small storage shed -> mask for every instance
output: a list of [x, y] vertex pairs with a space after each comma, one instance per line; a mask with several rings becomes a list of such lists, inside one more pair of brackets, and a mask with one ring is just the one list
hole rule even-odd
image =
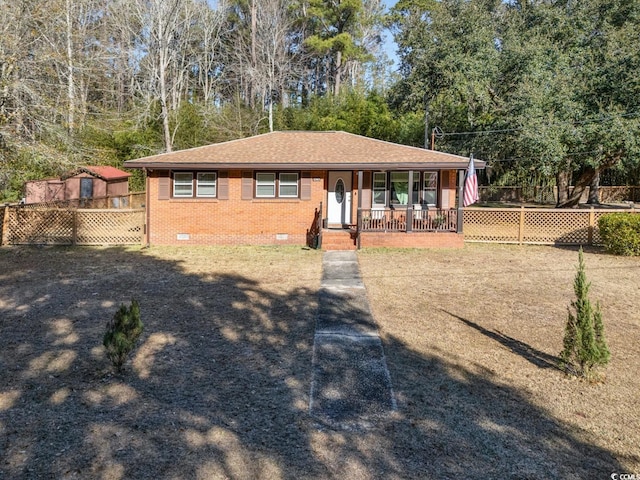
[[68, 173], [60, 178], [29, 181], [25, 183], [25, 203], [36, 203], [71, 200], [86, 198], [100, 198], [125, 195], [129, 194], [128, 179], [132, 174], [111, 166], [83, 166]]

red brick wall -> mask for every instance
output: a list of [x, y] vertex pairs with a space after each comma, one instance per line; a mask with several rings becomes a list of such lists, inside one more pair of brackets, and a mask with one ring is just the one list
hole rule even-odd
[[410, 233], [398, 232], [365, 232], [361, 233], [360, 244], [362, 248], [371, 247], [388, 247], [411, 248], [462, 248], [464, 245], [464, 235], [462, 234], [447, 232], [430, 232], [420, 233], [414, 232]]
[[[228, 200], [210, 199], [158, 199], [158, 171], [149, 172], [148, 183], [148, 242], [153, 245], [263, 245], [282, 244], [305, 245], [307, 231], [313, 222], [315, 209], [323, 202], [322, 218], [326, 217], [326, 190], [327, 175], [325, 171], [311, 171], [311, 200], [287, 199], [263, 199], [241, 200], [241, 187], [242, 183], [241, 170], [229, 171], [228, 188]], [[463, 236], [455, 233], [440, 232], [418, 233], [390, 233], [368, 232], [362, 234], [361, 243], [362, 247], [459, 247], [463, 247]], [[442, 173], [455, 184], [455, 171]], [[455, 202], [455, 187], [445, 194]], [[353, 196], [354, 221], [356, 217], [357, 196]], [[188, 239], [177, 240], [179, 234], [188, 235]], [[354, 177], [353, 190], [357, 192], [357, 177]]]
[[[315, 209], [325, 200], [325, 171], [311, 171], [311, 200], [287, 199], [263, 199], [241, 200], [241, 171], [229, 171], [229, 200], [207, 199], [180, 199], [158, 200], [158, 181], [157, 172], [150, 172], [148, 185], [149, 193], [149, 223], [148, 227], [149, 243], [153, 245], [248, 245], [287, 244], [302, 245], [306, 244], [306, 233], [313, 221]], [[177, 240], [179, 234], [189, 235], [189, 240]]]

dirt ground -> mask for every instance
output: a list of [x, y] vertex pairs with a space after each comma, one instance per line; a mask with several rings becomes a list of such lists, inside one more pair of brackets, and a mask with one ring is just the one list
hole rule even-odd
[[[612, 355], [604, 383], [592, 385], [566, 377], [556, 366], [578, 257], [575, 249], [468, 244], [463, 250], [375, 250], [359, 252], [359, 259], [372, 310], [379, 325], [398, 406], [397, 413], [373, 428], [360, 431], [331, 430], [308, 416], [314, 324], [321, 273], [322, 252], [297, 248], [0, 248], [0, 478], [180, 479], [423, 478], [469, 478], [560, 479], [611, 478], [612, 473], [640, 473], [640, 408], [638, 403], [640, 355], [640, 259], [613, 257], [592, 249], [585, 253], [587, 276], [592, 283], [591, 298], [602, 303], [606, 334]], [[119, 305], [135, 298], [140, 302], [145, 328], [140, 345], [122, 375], [113, 374], [101, 344], [105, 326]]]

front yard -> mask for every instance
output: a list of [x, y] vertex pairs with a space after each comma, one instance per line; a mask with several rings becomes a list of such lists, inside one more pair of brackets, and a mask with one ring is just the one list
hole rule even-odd
[[[577, 251], [544, 247], [467, 245], [463, 250], [363, 251], [358, 255], [372, 308], [380, 330], [398, 404], [398, 413], [369, 431], [334, 431], [317, 424], [308, 414], [312, 350], [322, 257], [320, 252], [293, 248], [6, 248], [0, 249], [0, 326], [3, 340], [0, 355], [0, 477], [129, 479], [220, 478], [610, 478], [611, 473], [640, 473], [640, 419], [638, 414], [640, 322], [639, 259], [611, 257], [591, 250], [584, 255], [593, 298], [601, 301], [612, 360], [604, 384], [588, 385], [568, 378], [555, 368], [577, 261]], [[146, 330], [124, 376], [113, 375], [100, 344], [105, 325], [118, 306], [134, 297], [140, 302]]]

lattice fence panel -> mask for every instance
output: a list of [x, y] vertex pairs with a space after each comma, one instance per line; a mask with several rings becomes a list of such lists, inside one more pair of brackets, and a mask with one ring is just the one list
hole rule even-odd
[[69, 211], [54, 209], [44, 209], [40, 210], [36, 209], [10, 208], [8, 217], [7, 230], [5, 234], [6, 240], [8, 244], [18, 245], [23, 244], [43, 244], [70, 245], [73, 241], [73, 212]]
[[601, 240], [597, 226], [598, 219], [604, 214], [619, 212], [629, 212], [639, 214], [640, 210], [618, 210], [542, 209], [465, 209], [463, 230], [466, 241], [512, 243], [547, 244], [563, 244], [567, 245], [590, 244], [601, 244]]
[[489, 209], [475, 210], [469, 210], [465, 209], [463, 212], [463, 232], [466, 240], [470, 241], [491, 242], [518, 242], [519, 238], [519, 219], [520, 211], [514, 209], [510, 210], [506, 209], [498, 210]]
[[142, 238], [144, 227], [144, 209], [137, 209], [135, 210], [77, 210], [77, 224], [76, 243], [80, 245], [112, 245], [139, 244], [142, 242]]
[[525, 215], [523, 237], [523, 243], [570, 244], [589, 244], [589, 219], [590, 215], [589, 211], [552, 211], [526, 210]]
[[592, 243], [595, 245], [602, 245], [602, 239], [599, 232], [598, 223], [598, 219], [602, 216], [609, 213], [613, 213], [611, 212], [601, 211], [599, 212], [595, 212], [594, 215], [594, 227]]

